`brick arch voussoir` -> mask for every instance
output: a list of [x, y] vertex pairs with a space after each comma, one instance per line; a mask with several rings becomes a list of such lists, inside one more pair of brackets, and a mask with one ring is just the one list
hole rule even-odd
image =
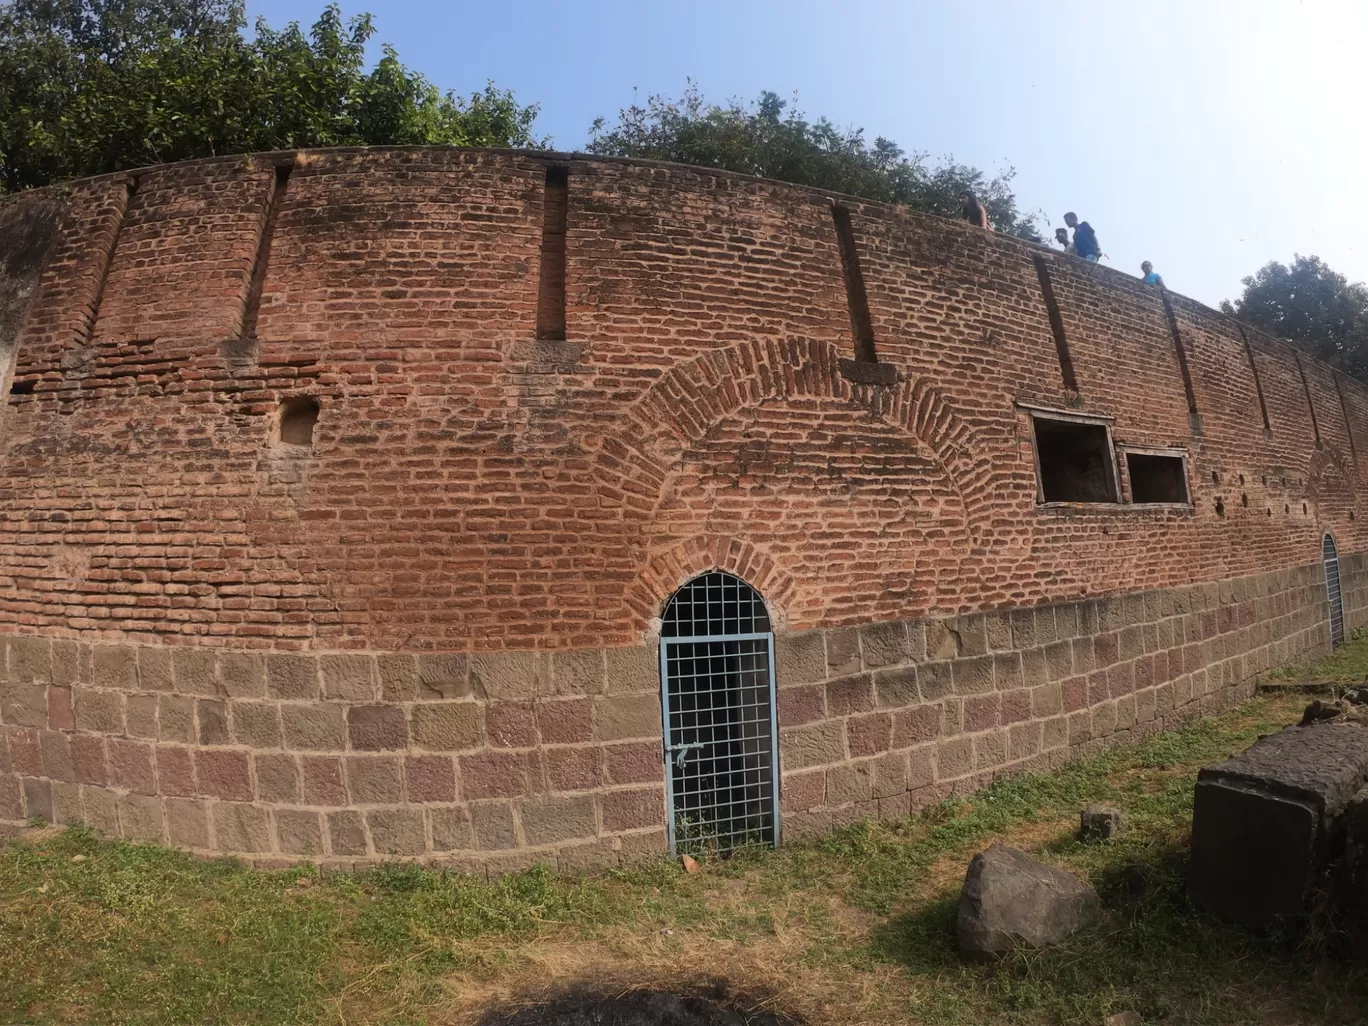
[[1363, 513], [1360, 503], [1359, 475], [1353, 462], [1338, 448], [1328, 445], [1313, 453], [1307, 469], [1307, 494], [1311, 502], [1320, 508], [1322, 496], [1327, 494], [1326, 482], [1334, 482], [1334, 477], [1326, 473], [1333, 468], [1347, 496], [1349, 505], [1356, 517]]
[[[840, 351], [829, 343], [814, 340], [758, 338], [724, 349], [710, 351], [665, 373], [639, 400], [623, 412], [620, 430], [604, 440], [593, 460], [596, 476], [632, 499], [624, 508], [642, 515], [649, 496], [657, 496], [686, 447], [721, 419], [766, 398], [799, 396], [820, 397], [856, 403], [926, 445], [959, 495], [973, 544], [981, 544], [983, 531], [991, 529], [992, 464], [976, 442], [974, 431], [925, 379], [904, 380], [894, 387], [854, 384], [840, 374]], [[633, 614], [643, 625], [659, 614], [663, 602], [690, 576], [718, 566], [733, 572], [744, 565], [746, 579], [780, 609], [795, 585], [748, 543], [728, 538], [724, 550], [717, 549], [725, 536], [702, 535], [650, 556], [647, 569], [626, 598]], [[740, 559], [744, 553], [744, 564], [723, 563], [722, 558]]]
[[631, 585], [625, 598], [639, 628], [650, 629], [662, 614], [666, 603], [689, 580], [709, 571], [720, 570], [733, 574], [754, 588], [766, 602], [776, 629], [786, 622], [785, 608], [796, 590], [796, 582], [765, 553], [750, 542], [724, 534], [698, 534], [651, 555], [644, 568]]
[[979, 463], [967, 455], [979, 451], [972, 429], [927, 379], [905, 380], [893, 387], [853, 384], [840, 374], [840, 350], [831, 343], [817, 340], [758, 338], [725, 349], [709, 351], [668, 371], [625, 413], [619, 443], [647, 456], [663, 475], [671, 458], [719, 420], [765, 398], [797, 396], [824, 397], [854, 402], [882, 419], [899, 426], [927, 446], [944, 462]]

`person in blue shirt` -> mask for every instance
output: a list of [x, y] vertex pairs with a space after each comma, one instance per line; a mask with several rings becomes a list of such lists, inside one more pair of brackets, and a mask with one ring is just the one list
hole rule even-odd
[[1143, 280], [1145, 284], [1157, 286], [1162, 289], [1164, 286], [1163, 278], [1153, 270], [1153, 264], [1149, 261], [1143, 261], [1141, 267], [1143, 274]]
[[1101, 256], [1100, 246], [1094, 231], [1088, 222], [1080, 222], [1075, 212], [1069, 212], [1064, 215], [1065, 224], [1074, 230], [1073, 241], [1077, 255], [1087, 260], [1097, 262]]

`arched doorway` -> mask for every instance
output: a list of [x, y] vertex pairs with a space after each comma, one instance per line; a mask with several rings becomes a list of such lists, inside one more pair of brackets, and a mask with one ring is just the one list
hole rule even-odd
[[710, 571], [684, 584], [667, 603], [662, 623], [660, 651], [670, 846], [672, 853], [706, 851], [725, 853], [747, 844], [775, 845], [779, 835], [779, 778], [772, 624], [760, 594], [739, 578], [721, 571]]
[[1328, 532], [1323, 536], [1322, 551], [1329, 608], [1332, 648], [1337, 648], [1344, 643], [1344, 623], [1340, 571], [1336, 545], [1332, 536]]

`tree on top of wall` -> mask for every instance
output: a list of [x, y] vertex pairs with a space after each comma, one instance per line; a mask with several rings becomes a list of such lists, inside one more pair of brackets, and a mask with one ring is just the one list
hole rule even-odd
[[924, 153], [908, 153], [883, 136], [868, 144], [862, 129], [841, 129], [823, 117], [814, 121], [772, 92], [763, 92], [757, 101], [747, 104], [734, 99], [724, 106], [706, 102], [692, 82], [678, 101], [657, 95], [619, 111], [617, 123], [610, 127], [602, 117], [591, 128], [590, 153], [650, 159], [706, 166], [830, 190], [882, 202], [904, 204], [918, 210], [954, 217], [960, 216], [959, 193], [969, 188], [982, 200], [996, 229], [1026, 238], [1038, 238], [1035, 219], [1020, 212], [1010, 185], [1016, 173], [1010, 167], [990, 179], [979, 169], [947, 160], [931, 167]]
[[337, 5], [327, 6], [307, 34], [294, 22], [278, 32], [258, 18], [254, 39], [244, 38], [244, 0], [14, 0], [0, 4], [0, 191], [12, 191], [70, 178], [208, 155], [334, 145], [441, 144], [485, 146], [536, 146], [532, 131], [538, 108], [518, 104], [511, 93], [490, 86], [467, 97], [440, 92], [430, 81], [406, 68], [388, 45], [373, 70], [365, 71], [365, 45], [375, 31], [369, 14], [345, 22]]
[[[469, 96], [441, 92], [429, 80], [405, 67], [389, 45], [369, 72], [364, 51], [375, 30], [369, 13], [345, 22], [338, 6], [328, 5], [307, 33], [295, 22], [277, 31], [258, 18], [252, 39], [246, 38], [244, 0], [0, 0], [0, 193], [83, 176], [210, 155], [338, 145], [429, 144], [528, 147], [546, 145], [532, 133], [538, 109], [491, 85]], [[882, 137], [869, 144], [861, 130], [839, 129], [826, 119], [811, 120], [769, 91], [753, 104], [708, 105], [692, 84], [678, 103], [657, 96], [621, 111], [615, 126], [596, 121], [588, 148], [592, 153], [666, 160], [737, 171], [958, 217], [960, 191], [974, 189], [998, 230], [1034, 238], [1037, 226], [1017, 209], [1010, 168], [991, 178], [975, 168], [949, 160], [933, 165]]]
[[1359, 379], [1368, 382], [1368, 285], [1349, 282], [1345, 276], [1334, 271], [1317, 256], [1295, 256], [1290, 266], [1272, 260], [1254, 275], [1243, 278], [1244, 292], [1237, 300], [1221, 302], [1222, 310], [1247, 323], [1293, 342], [1300, 348]]

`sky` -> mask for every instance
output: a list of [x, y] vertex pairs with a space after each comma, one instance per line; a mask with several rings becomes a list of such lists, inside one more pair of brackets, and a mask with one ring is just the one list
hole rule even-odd
[[[1368, 143], [1363, 105], [1368, 98], [1368, 0], [978, 0], [972, 4], [947, 0], [694, 0], [668, 4], [649, 1], [342, 0], [343, 15], [375, 14], [374, 57], [383, 41], [395, 46], [402, 61], [443, 88], [469, 94], [489, 80], [542, 107], [536, 130], [564, 150], [583, 149], [593, 120], [654, 93], [678, 97], [692, 78], [709, 99], [754, 98], [765, 88], [796, 99], [800, 110], [919, 151], [993, 170], [1014, 166], [1019, 207], [1039, 211], [1048, 238], [1069, 209], [1094, 225], [1111, 267], [1138, 274], [1141, 260], [1150, 259], [1171, 289], [1212, 305], [1240, 293], [1240, 280], [1271, 260], [1315, 253], [1353, 281], [1368, 281]], [[315, 20], [325, 0], [249, 0], [249, 18], [264, 15], [273, 27]]]

